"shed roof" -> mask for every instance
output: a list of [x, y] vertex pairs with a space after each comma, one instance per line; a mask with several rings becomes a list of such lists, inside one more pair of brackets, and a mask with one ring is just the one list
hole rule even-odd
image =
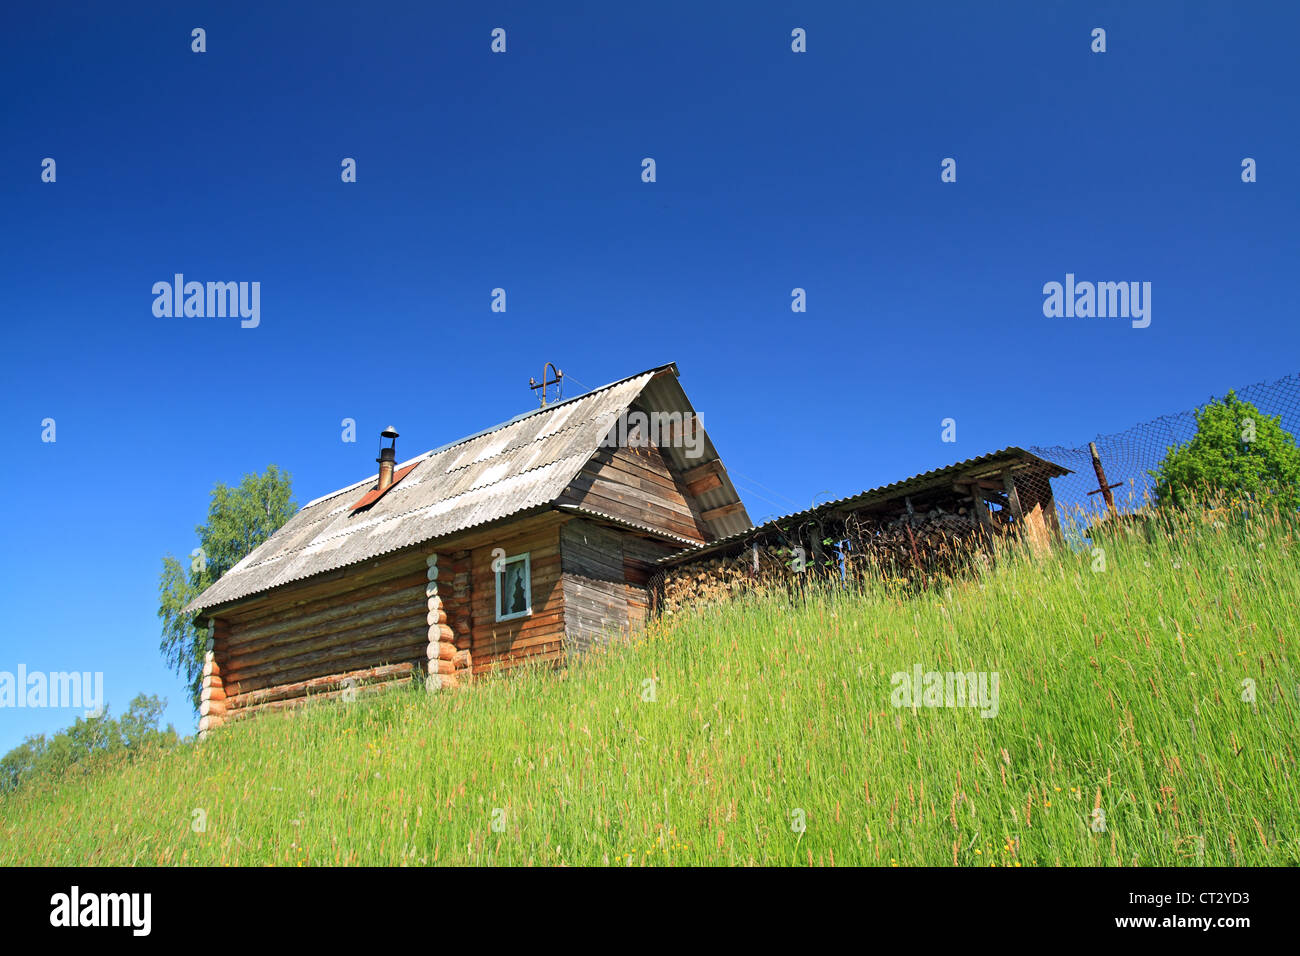
[[802, 520], [835, 511], [849, 512], [949, 484], [958, 478], [977, 478], [1013, 465], [1032, 468], [1049, 478], [1073, 473], [1068, 469], [1015, 446], [1009, 447], [922, 473], [846, 497], [826, 502], [805, 510], [784, 515], [733, 533], [702, 546], [694, 546], [660, 559], [657, 563], [661, 565], [673, 565], [725, 550], [759, 532], [773, 529], [792, 521]]
[[[677, 381], [677, 366], [673, 362], [525, 414], [402, 463], [412, 471], [368, 508], [354, 511], [359, 491], [377, 482], [377, 474], [310, 502], [185, 608], [189, 612], [211, 609], [297, 581], [526, 512], [551, 506], [602, 445], [611, 428], [633, 402], [667, 410], [694, 411]], [[750, 523], [744, 510], [708, 523], [715, 536], [727, 535]], [[701, 509], [740, 501], [733, 485], [724, 475], [724, 487], [710, 491]], [[660, 450], [673, 468], [690, 466], [681, 449], [664, 448]], [[718, 457], [705, 433], [704, 460]], [[684, 544], [683, 540], [646, 527], [645, 532]]]

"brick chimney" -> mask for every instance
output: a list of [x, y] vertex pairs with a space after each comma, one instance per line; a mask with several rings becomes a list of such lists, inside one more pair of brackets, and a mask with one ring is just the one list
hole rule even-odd
[[[381, 432], [381, 443], [380, 456], [376, 460], [379, 464], [379, 470], [377, 490], [382, 493], [392, 484], [395, 465], [395, 441], [399, 434], [391, 425]], [[389, 447], [384, 447], [382, 439], [390, 439]]]

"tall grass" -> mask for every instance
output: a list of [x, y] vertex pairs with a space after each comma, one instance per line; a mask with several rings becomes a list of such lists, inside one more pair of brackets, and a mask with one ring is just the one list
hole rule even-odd
[[[1104, 540], [1104, 571], [1094, 553], [1060, 547], [1045, 561], [1010, 552], [973, 577], [910, 596], [883, 585], [852, 594], [825, 588], [795, 603], [771, 597], [750, 599], [670, 620], [560, 673], [535, 671], [476, 682], [472, 690], [430, 697], [414, 689], [231, 724], [207, 741], [76, 780], [41, 786], [0, 799], [0, 864], [334, 864], [1259, 865], [1300, 864], [1300, 787], [1297, 752], [1300, 543], [1295, 516], [1208, 515], [1168, 524], [1138, 523]], [[996, 718], [967, 707], [892, 707], [891, 674], [922, 670], [997, 672], [1000, 696]]]

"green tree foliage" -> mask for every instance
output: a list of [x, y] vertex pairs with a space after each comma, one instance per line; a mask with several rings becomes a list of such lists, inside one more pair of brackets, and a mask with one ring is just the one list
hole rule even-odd
[[1196, 411], [1197, 431], [1191, 441], [1180, 446], [1171, 447], [1158, 469], [1149, 473], [1156, 479], [1155, 495], [1159, 504], [1185, 506], [1190, 500], [1225, 493], [1258, 501], [1274, 502], [1287, 509], [1300, 508], [1300, 451], [1293, 436], [1280, 426], [1280, 416], [1263, 415], [1252, 403], [1240, 400], [1231, 392], [1221, 401], [1215, 400]]
[[200, 552], [192, 554], [188, 569], [172, 555], [165, 555], [159, 585], [159, 617], [162, 622], [161, 650], [169, 666], [187, 682], [195, 711], [199, 708], [204, 654], [209, 633], [197, 626], [195, 615], [184, 613], [185, 606], [285, 523], [297, 510], [292, 498], [291, 477], [272, 463], [264, 473], [245, 475], [239, 485], [232, 487], [218, 481], [212, 492], [207, 522], [196, 527]]
[[34, 779], [60, 776], [72, 770], [90, 770], [97, 761], [107, 758], [131, 759], [148, 750], [176, 746], [180, 739], [172, 726], [160, 731], [158, 725], [167, 702], [154, 696], [141, 694], [134, 698], [121, 720], [113, 720], [106, 707], [98, 716], [78, 718], [72, 726], [48, 738], [42, 734], [30, 736], [0, 759], [0, 792], [12, 791]]
[[18, 746], [9, 751], [0, 761], [0, 793], [8, 792], [16, 789], [40, 769], [42, 758], [48, 747], [48, 742], [44, 734], [30, 735]]

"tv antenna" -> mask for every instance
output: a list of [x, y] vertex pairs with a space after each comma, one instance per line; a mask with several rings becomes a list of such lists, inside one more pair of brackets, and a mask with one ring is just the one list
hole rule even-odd
[[[562, 397], [563, 381], [563, 372], [552, 363], [548, 362], [544, 365], [542, 382], [538, 382], [530, 376], [530, 389], [535, 391], [541, 388], [540, 406], [544, 407], [548, 404], [546, 388], [553, 385], [557, 387], [555, 401], [559, 401]], [[554, 377], [548, 380], [547, 375], [548, 369], [552, 372]]]

